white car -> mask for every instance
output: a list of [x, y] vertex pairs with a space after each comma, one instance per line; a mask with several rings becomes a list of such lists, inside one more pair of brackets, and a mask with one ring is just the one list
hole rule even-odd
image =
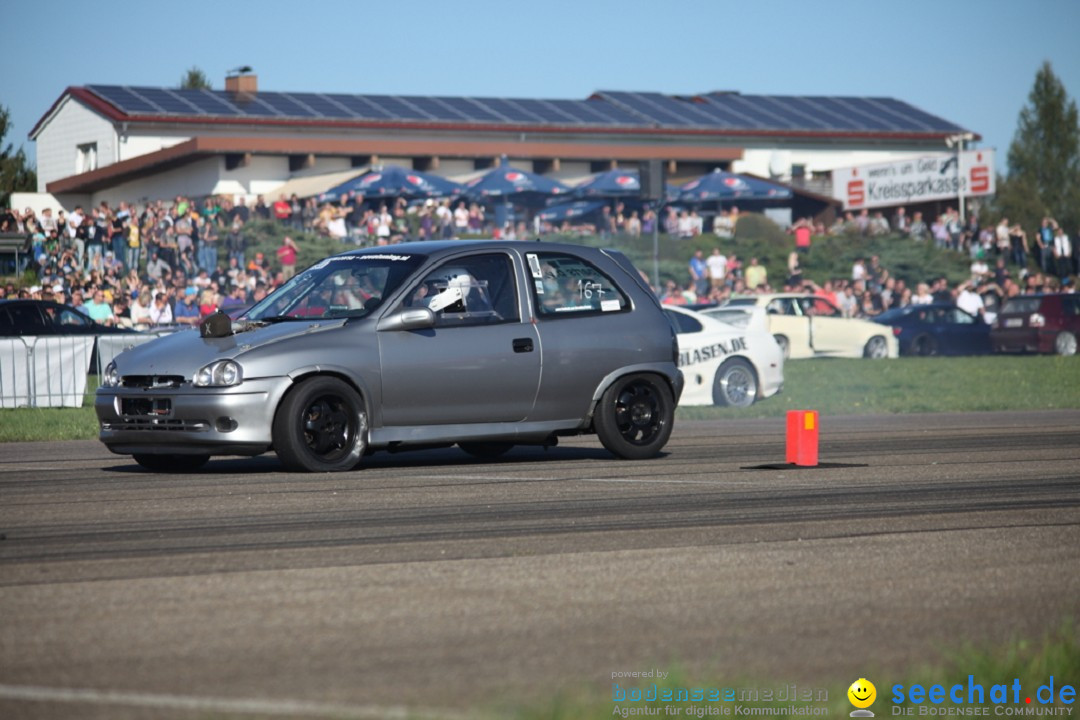
[[842, 312], [828, 300], [820, 296], [791, 293], [781, 293], [734, 297], [721, 307], [705, 313], [716, 313], [718, 317], [725, 317], [724, 313], [743, 307], [763, 307], [767, 313], [769, 329], [783, 350], [785, 359], [795, 359], [815, 357], [880, 358], [895, 358], [899, 356], [898, 342], [888, 326], [864, 320], [844, 317]]
[[777, 394], [783, 387], [783, 353], [769, 331], [764, 310], [756, 309], [741, 313], [733, 322], [726, 322], [675, 306], [665, 306], [665, 312], [676, 329], [679, 348], [679, 367], [684, 376], [685, 386], [679, 405], [713, 405], [748, 407], [756, 401]]

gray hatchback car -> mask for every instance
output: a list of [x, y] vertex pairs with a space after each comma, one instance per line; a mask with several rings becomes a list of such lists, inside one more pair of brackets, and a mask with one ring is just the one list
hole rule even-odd
[[101, 440], [113, 453], [128, 454], [148, 470], [196, 470], [212, 455], [255, 455], [273, 450], [290, 471], [350, 471], [370, 451], [457, 445], [476, 457], [497, 457], [516, 444], [555, 444], [559, 436], [596, 432], [603, 445], [617, 457], [639, 459], [657, 455], [668, 440], [681, 387], [676, 336], [657, 301], [629, 260], [616, 251], [547, 243], [480, 241], [421, 242], [353, 251], [326, 258], [303, 271], [236, 320], [214, 315], [196, 331], [179, 332], [123, 352], [107, 368], [95, 401]]

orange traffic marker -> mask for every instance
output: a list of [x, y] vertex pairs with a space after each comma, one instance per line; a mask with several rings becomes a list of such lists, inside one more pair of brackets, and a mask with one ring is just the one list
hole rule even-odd
[[799, 466], [818, 466], [818, 411], [791, 410], [787, 415], [786, 462]]

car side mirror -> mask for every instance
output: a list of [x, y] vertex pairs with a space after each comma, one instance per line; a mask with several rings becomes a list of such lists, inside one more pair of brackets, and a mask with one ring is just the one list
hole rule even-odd
[[436, 319], [433, 311], [428, 308], [411, 308], [390, 315], [381, 319], [377, 326], [377, 331], [406, 331], [434, 328]]

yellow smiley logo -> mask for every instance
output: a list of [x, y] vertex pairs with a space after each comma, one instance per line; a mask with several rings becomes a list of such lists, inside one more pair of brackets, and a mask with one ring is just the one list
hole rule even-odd
[[872, 683], [864, 678], [860, 678], [852, 684], [848, 689], [848, 697], [850, 702], [857, 708], [864, 709], [873, 704], [876, 698], [876, 688]]

